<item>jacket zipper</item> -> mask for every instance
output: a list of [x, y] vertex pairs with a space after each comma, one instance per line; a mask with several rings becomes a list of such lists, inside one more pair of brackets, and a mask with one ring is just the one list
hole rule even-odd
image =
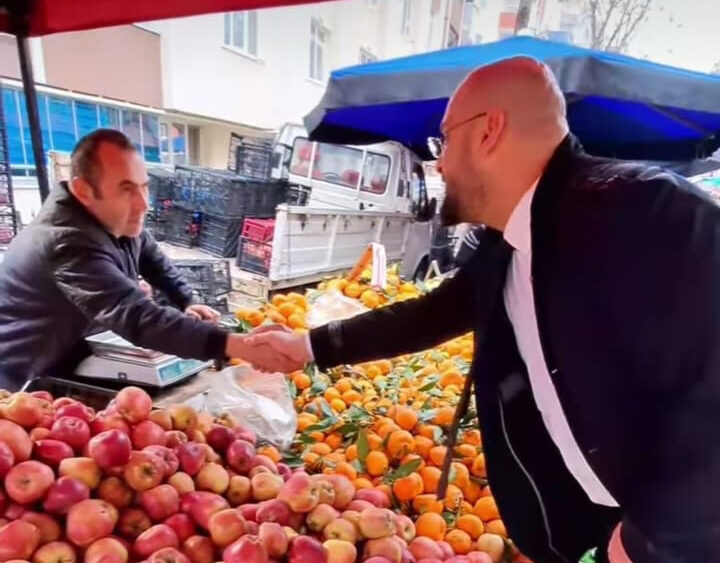
[[567, 563], [571, 562], [555, 548], [552, 541], [552, 534], [548, 517], [539, 489], [532, 478], [530, 474], [521, 461], [515, 451], [509, 438], [505, 421], [504, 407], [500, 397], [497, 398], [500, 412], [500, 419], [504, 439], [515, 461], [525, 475], [531, 486], [534, 492], [540, 507], [544, 527], [548, 540], [548, 547], [559, 557]]

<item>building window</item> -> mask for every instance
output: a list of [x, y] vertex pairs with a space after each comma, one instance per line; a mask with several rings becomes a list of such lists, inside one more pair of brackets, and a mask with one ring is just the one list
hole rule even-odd
[[[58, 96], [39, 94], [38, 99], [38, 110], [44, 149], [70, 153], [79, 138], [101, 127], [122, 130], [134, 143], [145, 160], [149, 162], [160, 162], [158, 119], [155, 115]], [[35, 164], [23, 91], [9, 88], [2, 88], [4, 116], [7, 131], [10, 162], [13, 175], [35, 175]]]
[[368, 50], [361, 47], [360, 52], [360, 63], [365, 64], [378, 61], [378, 57]]
[[402, 0], [402, 11], [401, 28], [401, 32], [405, 34], [409, 34], [411, 29], [411, 21], [412, 15], [411, 4], [411, 0]]
[[321, 81], [325, 80], [324, 52], [328, 35], [328, 30], [322, 24], [319, 18], [312, 18], [311, 23], [310, 58], [310, 78], [316, 80]]
[[226, 13], [224, 17], [224, 41], [225, 45], [238, 49], [254, 56], [257, 55], [257, 11], [242, 11], [236, 12]]

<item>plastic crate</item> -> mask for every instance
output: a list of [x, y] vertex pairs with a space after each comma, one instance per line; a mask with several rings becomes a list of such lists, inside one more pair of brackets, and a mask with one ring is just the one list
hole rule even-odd
[[189, 247], [196, 246], [201, 227], [202, 217], [202, 213], [175, 205], [167, 211], [167, 218], [165, 222], [165, 236], [167, 241], [184, 246]]
[[247, 178], [265, 180], [269, 178], [272, 164], [273, 149], [270, 143], [242, 141], [236, 148], [235, 172], [239, 175]]
[[260, 219], [248, 218], [244, 220], [242, 232], [241, 236], [246, 239], [263, 243], [272, 240], [275, 226], [275, 219]]
[[231, 289], [231, 282], [230, 269], [228, 261], [222, 260], [183, 260], [174, 262], [175, 267], [181, 272], [192, 289], [202, 295], [206, 295], [219, 296], [228, 293]]
[[287, 192], [286, 202], [290, 205], [298, 206], [302, 206], [307, 205], [310, 195], [310, 188], [303, 186], [289, 186]]
[[234, 257], [237, 253], [237, 245], [238, 238], [241, 232], [244, 219], [242, 216], [238, 217], [224, 217], [220, 215], [207, 213], [203, 215], [203, 221], [198, 243], [200, 248], [220, 257]]
[[258, 217], [275, 217], [277, 206], [287, 201], [288, 197], [288, 191], [289, 187], [286, 182], [280, 182], [274, 181], [259, 183], [256, 185], [257, 195], [257, 204], [255, 209], [245, 215], [252, 215]]
[[236, 265], [242, 270], [263, 275], [267, 275], [269, 272], [272, 253], [272, 243], [263, 243], [240, 237], [238, 245], [238, 252], [236, 261]]
[[4, 246], [9, 244], [15, 235], [15, 226], [14, 219], [12, 212], [9, 208], [5, 212], [0, 207], [0, 245]]

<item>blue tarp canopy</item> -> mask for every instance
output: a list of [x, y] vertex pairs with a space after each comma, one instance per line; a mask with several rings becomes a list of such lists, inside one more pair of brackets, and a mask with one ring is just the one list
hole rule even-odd
[[438, 136], [440, 123], [449, 98], [462, 79], [474, 68], [514, 56], [529, 56], [545, 62], [553, 71], [567, 100], [570, 128], [590, 153], [626, 159], [661, 161], [688, 161], [706, 157], [720, 147], [720, 77], [666, 66], [621, 55], [596, 51], [530, 37], [513, 37], [499, 42], [451, 49], [345, 68], [332, 72], [326, 92], [319, 105], [304, 119], [311, 138], [319, 141], [348, 144], [362, 144], [393, 140], [404, 144], [426, 159], [431, 158], [426, 145], [427, 136]]

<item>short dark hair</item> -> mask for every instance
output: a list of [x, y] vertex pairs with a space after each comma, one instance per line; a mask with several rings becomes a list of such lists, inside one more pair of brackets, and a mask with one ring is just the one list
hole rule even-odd
[[75, 146], [71, 155], [71, 175], [85, 180], [92, 186], [94, 194], [98, 197], [100, 196], [98, 187], [102, 170], [98, 157], [98, 151], [101, 144], [107, 143], [128, 151], [136, 151], [136, 147], [132, 143], [128, 137], [121, 132], [113, 129], [97, 129], [81, 138]]

